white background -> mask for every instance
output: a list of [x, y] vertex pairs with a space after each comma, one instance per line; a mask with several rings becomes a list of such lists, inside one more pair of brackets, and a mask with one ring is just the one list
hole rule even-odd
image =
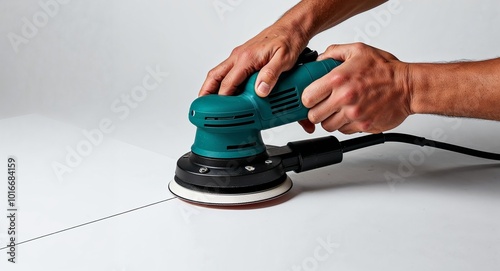
[[[129, 143], [168, 155], [174, 147], [167, 139], [179, 133], [183, 134], [182, 150], [192, 141], [193, 130], [186, 117], [190, 102], [195, 98], [208, 70], [226, 58], [234, 47], [244, 42], [280, 17], [295, 1], [160, 1], [72, 1], [60, 6], [59, 12], [47, 22], [27, 44], [19, 44], [17, 54], [8, 38], [8, 33], [22, 35], [23, 17], [33, 22], [33, 15], [43, 10], [38, 1], [5, 1], [1, 3], [0, 50], [2, 60], [0, 84], [1, 94], [0, 118], [35, 112], [89, 129], [97, 127], [100, 119], [108, 117], [116, 121], [119, 125], [113, 136]], [[321, 52], [331, 43], [347, 43], [364, 39], [358, 37], [358, 30], [367, 34], [370, 44], [390, 52], [402, 60], [410, 62], [429, 61], [451, 61], [463, 59], [473, 60], [497, 57], [500, 53], [498, 45], [500, 41], [496, 26], [500, 25], [500, 5], [495, 1], [392, 1], [397, 8], [390, 18], [378, 22], [374, 14], [390, 10], [387, 5], [356, 17], [314, 38], [308, 46]], [[111, 110], [111, 104], [123, 94], [129, 94], [147, 73], [144, 67], [157, 65], [170, 76], [132, 111], [125, 121], [117, 120], [118, 114]], [[234, 7], [218, 13], [213, 3], [236, 3]]]
[[[70, 1], [50, 7], [53, 13], [48, 15], [43, 7], [53, 0], [35, 1], [1, 1], [0, 6], [0, 114], [2, 137], [0, 156], [17, 155], [24, 163], [25, 185], [19, 194], [25, 202], [26, 219], [42, 215], [45, 219], [38, 228], [24, 221], [19, 237], [24, 240], [169, 197], [164, 188], [172, 175], [175, 159], [190, 149], [195, 131], [187, 119], [188, 106], [196, 96], [208, 70], [226, 58], [234, 47], [244, 42], [279, 18], [295, 1], [230, 1], [226, 0], [146, 1]], [[388, 269], [443, 270], [437, 267], [446, 267], [452, 270], [471, 270], [483, 263], [481, 270], [493, 270], [500, 265], [500, 249], [498, 207], [499, 171], [495, 166], [469, 169], [465, 166], [485, 161], [444, 153], [434, 153], [409, 177], [424, 186], [422, 194], [411, 192], [411, 184], [405, 188], [415, 202], [427, 202], [426, 207], [404, 207], [404, 202], [398, 202], [399, 207], [384, 201], [384, 193], [394, 194], [385, 183], [375, 187], [347, 185], [353, 195], [340, 193], [334, 202], [338, 206], [328, 208], [332, 195], [339, 192], [331, 188], [297, 202], [296, 198], [272, 208], [240, 211], [193, 209], [168, 201], [176, 216], [158, 209], [155, 216], [130, 218], [141, 227], [123, 230], [136, 237], [142, 234], [154, 245], [140, 248], [141, 238], [123, 241], [129, 234], [117, 235], [111, 243], [103, 232], [115, 229], [109, 224], [66, 235], [60, 234], [50, 244], [40, 242], [39, 246], [21, 245], [20, 269], [37, 267], [71, 270], [80, 267], [61, 263], [77, 261], [102, 248], [97, 258], [88, 258], [80, 269], [109, 270], [139, 270], [143, 263], [150, 270], [200, 270], [204, 267], [217, 270], [287, 270], [306, 261], [318, 244], [316, 240], [333, 234], [341, 252], [316, 265], [315, 270], [331, 270], [335, 266], [342, 266], [342, 270], [362, 270], [363, 266]], [[390, 52], [406, 62], [437, 62], [494, 58], [500, 56], [500, 4], [496, 1], [402, 1], [389, 3], [351, 19], [311, 40], [309, 47], [322, 52], [329, 44], [362, 41]], [[426, 116], [413, 116], [395, 130], [433, 138], [442, 131], [447, 142], [500, 152], [498, 122]], [[396, 145], [369, 151], [341, 167], [355, 169], [359, 158], [361, 171], [345, 171], [334, 182], [350, 184], [374, 179], [384, 180], [384, 168], [397, 169], [401, 162], [394, 153], [411, 153], [412, 147]], [[471, 188], [480, 203], [466, 212], [490, 218], [450, 232], [444, 222], [410, 238], [396, 223], [387, 228], [388, 217], [404, 215], [405, 219], [397, 222], [404, 226], [424, 225], [426, 219], [441, 219], [446, 216], [457, 226], [468, 221], [455, 206], [472, 206], [460, 195], [438, 194], [455, 188], [453, 180], [459, 180], [457, 187], [469, 181], [485, 185]], [[114, 129], [84, 162], [58, 182], [52, 167], [54, 160], [63, 163], [68, 147], [75, 148], [84, 137], [82, 132], [97, 129], [103, 119], [111, 120]], [[131, 93], [148, 74], [147, 67], [169, 73], [125, 117], [113, 110], [112, 105]], [[296, 124], [264, 132], [265, 143], [277, 145], [308, 137]], [[322, 170], [296, 176], [297, 181], [314, 180], [312, 190], [321, 188], [320, 180], [327, 178], [336, 171]], [[93, 191], [97, 179], [105, 183], [94, 207], [89, 206], [83, 191]], [[198, 220], [186, 229], [178, 212], [180, 207], [198, 215]], [[249, 243], [251, 259], [244, 262], [246, 250], [234, 251], [223, 247], [239, 246], [238, 237]], [[66, 204], [64, 219], [56, 223], [50, 215], [59, 204]], [[211, 218], [229, 223], [231, 229], [223, 231], [210, 229]], [[46, 249], [45, 245], [70, 256], [34, 257]], [[338, 219], [348, 219], [352, 224], [338, 225], [335, 217], [324, 218], [331, 208], [337, 211]], [[350, 204], [364, 205], [358, 218], [351, 217]], [[109, 250], [130, 245], [129, 251], [113, 258]], [[425, 187], [431, 180], [449, 180], [445, 187]], [[23, 36], [26, 21], [35, 25], [36, 33]], [[155, 181], [127, 179], [141, 172]], [[151, 265], [133, 258], [136, 247]], [[359, 226], [364, 223], [373, 223], [390, 232]], [[386, 213], [375, 215], [369, 205], [385, 208]], [[443, 209], [419, 215], [439, 202]], [[67, 179], [86, 180], [75, 187], [68, 185]], [[238, 243], [211, 238], [211, 232]], [[143, 157], [141, 167], [135, 168], [133, 158]], [[296, 224], [273, 239], [276, 233], [292, 223]], [[200, 239], [191, 233], [208, 228]], [[308, 219], [315, 219], [324, 225], [306, 229], [314, 224]], [[282, 212], [289, 214], [280, 221], [272, 219]], [[370, 154], [373, 160], [363, 166], [363, 157]], [[263, 227], [258, 231], [245, 232], [245, 227]], [[264, 235], [269, 242], [251, 243]], [[171, 248], [162, 251], [161, 244], [176, 244]], [[405, 201], [404, 192], [399, 191], [395, 197]], [[434, 172], [441, 162], [446, 170]], [[69, 245], [70, 240], [80, 240], [80, 245]], [[304, 237], [303, 241], [292, 242], [297, 235]], [[84, 256], [75, 254], [76, 249], [86, 251]], [[219, 247], [223, 254], [209, 253]], [[15, 37], [24, 41], [17, 44], [11, 40]], [[482, 202], [483, 191], [490, 202]], [[142, 188], [146, 190], [138, 197], [135, 193]], [[6, 185], [0, 185], [1, 199]], [[401, 244], [391, 248], [385, 242]], [[327, 134], [319, 130], [313, 137]], [[453, 243], [464, 235], [463, 243]], [[7, 263], [0, 255], [0, 266]], [[104, 242], [97, 246], [92, 238]], [[451, 200], [442, 205], [443, 197]], [[310, 209], [317, 211], [311, 218]], [[156, 222], [150, 217], [162, 217]]]

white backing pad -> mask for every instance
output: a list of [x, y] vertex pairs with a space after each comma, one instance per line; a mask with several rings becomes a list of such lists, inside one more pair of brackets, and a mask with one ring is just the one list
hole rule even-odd
[[207, 205], [243, 205], [256, 203], [274, 199], [284, 194], [292, 188], [292, 180], [287, 176], [285, 181], [276, 187], [266, 190], [252, 193], [232, 194], [221, 194], [197, 191], [188, 189], [179, 185], [173, 179], [169, 184], [169, 190], [175, 195], [184, 200]]

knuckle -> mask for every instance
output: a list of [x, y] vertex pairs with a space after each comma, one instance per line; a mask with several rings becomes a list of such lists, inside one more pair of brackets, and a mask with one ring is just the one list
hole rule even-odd
[[207, 77], [208, 78], [213, 79], [217, 81], [220, 81], [221, 77], [221, 75], [218, 69], [218, 67], [212, 69], [208, 72]]
[[329, 45], [325, 51], [327, 52], [330, 51], [334, 50], [338, 47], [337, 46], [336, 44], [331, 44], [333, 45]]
[[253, 59], [255, 55], [253, 51], [249, 49], [242, 49], [239, 51], [238, 58], [244, 61], [248, 61]]
[[329, 80], [331, 85], [337, 87], [342, 85], [349, 81], [349, 77], [346, 73], [338, 72], [333, 72], [329, 78], [331, 79]]
[[349, 119], [354, 121], [355, 120], [359, 119], [362, 115], [362, 111], [360, 107], [357, 106], [352, 108], [346, 112], [346, 117]]
[[358, 51], [362, 51], [366, 49], [367, 47], [367, 45], [361, 42], [357, 42], [352, 44], [353, 49], [357, 50]]
[[208, 71], [207, 77], [210, 78], [217, 79], [215, 78], [219, 77], [219, 73], [220, 75], [218, 68], [219, 67], [216, 67]]
[[371, 131], [371, 129], [372, 123], [369, 121], [363, 121], [362, 123], [361, 121], [359, 125], [360, 131], [365, 132]]
[[241, 54], [242, 50], [244, 50], [242, 46], [238, 46], [234, 48], [231, 52], [231, 56], [236, 55], [237, 55]]
[[[350, 88], [342, 94], [340, 100], [341, 103], [347, 105], [351, 105], [356, 103], [358, 99], [358, 95], [356, 91], [354, 89]], [[357, 111], [361, 108], [358, 107], [353, 108]]]

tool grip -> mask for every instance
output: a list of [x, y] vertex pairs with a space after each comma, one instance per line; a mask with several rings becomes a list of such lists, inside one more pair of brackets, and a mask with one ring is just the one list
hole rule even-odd
[[300, 64], [280, 76], [268, 97], [262, 98], [255, 93], [255, 83], [258, 73], [253, 74], [243, 86], [242, 92], [235, 96], [225, 96], [212, 94], [200, 97], [192, 102], [189, 112], [189, 119], [197, 128], [195, 141], [191, 148], [192, 152], [202, 156], [217, 158], [228, 158], [249, 157], [264, 152], [265, 148], [260, 131], [307, 118], [308, 110], [302, 103], [301, 98], [304, 89], [313, 82], [328, 73], [333, 69], [341, 64], [342, 62], [331, 59]]
[[255, 104], [256, 110], [260, 117], [261, 129], [266, 129], [308, 118], [307, 115], [309, 109], [304, 106], [301, 99], [304, 89], [316, 80], [328, 73], [333, 69], [341, 64], [342, 62], [330, 59], [319, 61], [314, 61], [297, 66], [291, 70], [282, 74], [279, 78], [276, 84], [269, 95], [263, 99], [255, 94], [255, 82], [257, 74], [251, 76], [245, 86], [244, 95]]

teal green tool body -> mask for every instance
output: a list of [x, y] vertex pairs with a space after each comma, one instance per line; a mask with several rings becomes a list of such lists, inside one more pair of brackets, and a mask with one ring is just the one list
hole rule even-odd
[[253, 74], [243, 86], [241, 93], [235, 96], [222, 96], [214, 94], [197, 98], [191, 105], [189, 113], [189, 119], [197, 128], [194, 144], [190, 150], [198, 155], [215, 158], [238, 158], [255, 155], [264, 152], [266, 148], [262, 140], [260, 131], [307, 118], [308, 109], [302, 104], [301, 97], [303, 90], [314, 81], [320, 78], [342, 63], [332, 59], [320, 61], [314, 61], [299, 65], [281, 75], [276, 85], [269, 96], [264, 98], [258, 97], [255, 92], [255, 81], [258, 73]]

